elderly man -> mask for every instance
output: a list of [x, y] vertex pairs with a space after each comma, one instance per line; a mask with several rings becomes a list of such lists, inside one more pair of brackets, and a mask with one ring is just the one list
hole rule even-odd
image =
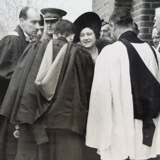
[[[7, 89], [11, 78], [16, 66], [19, 59], [28, 44], [31, 42], [32, 38], [36, 36], [38, 30], [40, 17], [37, 11], [37, 10], [32, 7], [25, 7], [20, 11], [19, 18], [19, 24], [14, 31], [10, 33], [1, 40], [0, 45], [0, 95], [0, 108], [2, 103]], [[7, 143], [7, 150], [6, 150], [8, 158], [14, 157], [16, 153], [16, 139], [13, 139], [12, 131], [15, 129], [13, 125], [8, 125], [8, 132], [7, 136], [11, 143]]]
[[160, 35], [158, 35], [157, 29], [154, 27], [152, 31], [152, 39], [154, 47], [159, 50], [159, 46], [158, 48], [160, 41]]
[[[157, 30], [157, 35], [159, 35], [160, 37], [160, 7], [159, 7], [155, 9], [155, 13], [154, 22], [155, 23], [154, 26]], [[159, 45], [157, 47], [158, 50], [160, 50], [160, 42]]]
[[154, 24], [155, 22], [154, 27], [156, 27], [158, 34], [159, 36], [160, 34], [160, 7], [158, 8], [156, 8], [155, 11]]
[[100, 50], [105, 46], [114, 42], [112, 38], [111, 37], [109, 26], [109, 23], [107, 22], [103, 19], [102, 18], [101, 23], [100, 38], [98, 39], [96, 44], [97, 48], [101, 49]]
[[152, 31], [152, 38], [154, 46], [156, 49], [158, 47], [160, 40], [160, 35], [158, 35], [157, 29], [154, 27]]
[[108, 22], [107, 22], [104, 20], [102, 20], [102, 24], [100, 34], [100, 38], [102, 39], [106, 39], [104, 38], [110, 37], [110, 31]]
[[97, 148], [102, 160], [123, 160], [128, 158], [131, 159], [146, 159], [156, 157], [160, 152], [160, 140], [159, 136], [160, 128], [159, 114], [160, 110], [160, 77], [159, 70], [160, 66], [159, 57], [159, 53], [157, 52], [146, 43], [140, 40], [134, 32], [132, 27], [133, 21], [129, 10], [125, 9], [115, 9], [110, 17], [109, 22], [111, 32], [111, 36], [116, 42], [104, 48], [97, 59], [95, 67], [95, 71], [91, 94], [87, 127], [86, 144], [91, 147]]

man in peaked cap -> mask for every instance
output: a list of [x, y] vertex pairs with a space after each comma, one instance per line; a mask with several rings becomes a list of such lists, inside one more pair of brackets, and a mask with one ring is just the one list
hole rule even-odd
[[47, 30], [47, 33], [50, 34], [54, 34], [54, 31], [60, 19], [67, 14], [67, 12], [63, 10], [55, 8], [43, 8], [45, 9], [41, 9], [41, 12], [44, 16], [44, 22], [46, 26]]
[[41, 11], [44, 16], [44, 20], [53, 20], [59, 18], [61, 18], [67, 14], [67, 12], [63, 10], [55, 8], [43, 8], [45, 9], [41, 9]]

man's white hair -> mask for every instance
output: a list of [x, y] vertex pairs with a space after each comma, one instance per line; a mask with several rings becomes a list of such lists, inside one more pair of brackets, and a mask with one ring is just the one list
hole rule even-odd
[[160, 18], [160, 7], [159, 7], [155, 9], [155, 15], [159, 16]]

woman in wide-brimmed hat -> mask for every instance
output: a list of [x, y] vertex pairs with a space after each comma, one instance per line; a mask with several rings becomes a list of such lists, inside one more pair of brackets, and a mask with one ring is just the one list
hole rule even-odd
[[[100, 49], [96, 46], [98, 40], [100, 36], [101, 23], [101, 19], [100, 18], [96, 13], [92, 12], [86, 12], [78, 17], [74, 22], [74, 24], [76, 28], [76, 30], [73, 42], [76, 43], [78, 43], [80, 45], [91, 55], [93, 62], [95, 62], [97, 58], [99, 53], [100, 53]], [[82, 142], [82, 150], [83, 156], [85, 159], [86, 160], [100, 160], [100, 158], [96, 152], [96, 150], [92, 148], [87, 147], [85, 144], [85, 142], [84, 137], [81, 138], [84, 139], [80, 142]]]
[[95, 13], [93, 12], [86, 12], [77, 18], [74, 22], [75, 28], [76, 26], [76, 31], [74, 39], [74, 42], [81, 44], [86, 50], [90, 53], [93, 60], [95, 63], [96, 58], [97, 58], [100, 51], [99, 50], [96, 46], [96, 43], [99, 38], [100, 35], [101, 23], [100, 17]]

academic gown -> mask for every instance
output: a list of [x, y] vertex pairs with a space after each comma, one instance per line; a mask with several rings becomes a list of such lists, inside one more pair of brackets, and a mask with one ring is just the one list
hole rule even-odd
[[0, 105], [1, 105], [7, 89], [8, 87], [8, 85], [13, 73], [18, 61], [24, 50], [29, 43], [26, 40], [23, 32], [19, 25], [18, 25], [14, 31], [8, 35], [3, 38], [2, 39], [0, 42], [0, 89], [1, 87], [0, 94]]
[[[33, 114], [31, 119], [27, 118], [27, 120], [19, 119], [16, 118], [19, 109], [24, 107], [25, 108], [24, 106], [28, 106], [28, 100], [26, 103], [25, 99], [30, 100], [31, 104], [33, 104], [32, 102], [34, 98], [32, 100], [32, 97], [26, 98], [30, 95], [28, 94], [35, 95], [36, 97], [37, 92], [34, 90], [36, 90], [36, 86], [34, 83], [42, 59], [49, 40], [42, 40], [44, 41], [36, 40], [38, 41], [27, 47], [27, 48], [20, 59], [16, 68], [9, 86], [1, 109], [0, 114], [8, 118], [13, 124], [17, 124], [20, 122], [26, 122], [30, 124], [34, 123], [34, 116]], [[22, 105], [22, 101], [25, 101], [25, 104]], [[63, 42], [66, 43], [66, 42], [67, 41]], [[57, 45], [59, 45], [58, 42]]]
[[[13, 138], [13, 132], [15, 131], [15, 129], [14, 125], [18, 123], [17, 122], [14, 118], [15, 118], [15, 113], [19, 106], [19, 105], [23, 91], [25, 82], [26, 82], [27, 74], [30, 70], [32, 66], [33, 61], [37, 50], [39, 46], [41, 43], [38, 39], [37, 42], [29, 44], [19, 60], [14, 72], [7, 91], [5, 97], [0, 111], [1, 113], [1, 118], [0, 137], [0, 141], [1, 141], [0, 145], [1, 149], [0, 149], [2, 158], [4, 158], [5, 152], [7, 150], [7, 154], [15, 155], [17, 152], [17, 140], [14, 136]], [[12, 125], [13, 126], [12, 129], [7, 130], [6, 126], [10, 127], [11, 125], [8, 125], [8, 121], [10, 121]], [[8, 147], [4, 151], [4, 144], [6, 143]], [[44, 42], [44, 46], [48, 44], [47, 43], [45, 44]], [[43, 47], [41, 47], [41, 50], [43, 50]], [[7, 133], [8, 131], [8, 135], [7, 137]], [[12, 139], [9, 138], [11, 138], [12, 136]]]
[[[160, 134], [160, 116], [154, 119], [154, 123], [156, 127], [151, 147], [142, 144], [143, 135], [142, 134], [142, 120], [134, 119], [133, 106], [133, 99], [131, 87], [131, 83], [129, 65], [129, 60], [127, 50], [123, 43], [119, 41], [105, 47], [100, 54], [96, 62], [95, 71], [91, 93], [89, 112], [87, 126], [86, 145], [97, 149], [98, 154], [100, 154], [102, 160], [119, 160], [126, 159], [130, 156], [130, 159], [146, 159], [154, 157], [158, 154], [160, 154], [160, 139], [158, 135]], [[129, 34], [129, 36], [133, 41], [130, 42], [135, 48], [149, 70], [153, 75], [159, 83], [160, 81], [160, 74], [156, 60], [154, 55], [151, 49], [147, 43], [135, 43], [134, 40], [135, 36]], [[158, 52], [156, 52], [158, 59], [160, 65]]]
[[[23, 54], [16, 68], [7, 91], [6, 95], [4, 99], [0, 113], [2, 115], [10, 119], [10, 122], [14, 124], [17, 124], [21, 122], [27, 122], [21, 120], [18, 121], [16, 117], [17, 117], [17, 113], [19, 109], [21, 106], [21, 102], [25, 99], [27, 98], [23, 96], [23, 95], [26, 89], [26, 84], [27, 86], [29, 82], [28, 81], [34, 82], [34, 77], [36, 77], [36, 74], [38, 71], [40, 63], [49, 40], [42, 40], [44, 41], [37, 40], [36, 42], [32, 44], [32, 46], [27, 48], [25, 52]], [[33, 118], [31, 119], [25, 116], [26, 117], [23, 117], [29, 119], [26, 121], [30, 124]], [[35, 96], [36, 95], [36, 91], [34, 91]], [[36, 88], [32, 89], [35, 90], [35, 89]], [[30, 104], [32, 104], [31, 101]], [[27, 105], [29, 102], [26, 104]]]
[[[27, 48], [23, 54], [16, 68], [12, 78], [5, 97], [2, 106], [0, 113], [0, 114], [9, 119], [11, 123], [15, 124], [23, 124], [25, 125], [20, 125], [20, 131], [22, 136], [20, 136], [18, 144], [18, 152], [16, 158], [19, 159], [24, 159], [24, 156], [22, 156], [27, 149], [31, 149], [33, 153], [29, 154], [26, 154], [25, 159], [29, 158], [29, 159], [37, 156], [36, 151], [33, 149], [36, 149], [36, 145], [32, 132], [32, 128], [29, 124], [34, 124], [35, 114], [38, 107], [37, 94], [37, 88], [34, 82], [41, 63], [41, 61], [45, 52], [45, 50], [49, 41], [50, 40], [46, 39], [44, 40], [38, 40]], [[23, 136], [27, 136], [25, 140], [31, 142], [29, 147], [28, 148], [29, 143], [23, 143], [24, 141]], [[26, 131], [26, 127], [28, 128]]]
[[[43, 99], [39, 106], [39, 117], [36, 124], [34, 124], [34, 132], [35, 138], [38, 144], [42, 147], [40, 152], [44, 156], [50, 157], [56, 156], [56, 159], [66, 159], [68, 160], [75, 159], [79, 160], [87, 158], [89, 159], [89, 157], [82, 157], [81, 146], [82, 139], [79, 139], [80, 135], [83, 135], [86, 125], [87, 112], [91, 86], [93, 77], [94, 65], [90, 54], [86, 51], [80, 46], [70, 43], [72, 44], [65, 45], [60, 51], [54, 62], [51, 65], [47, 73], [43, 79], [40, 77], [36, 79], [36, 83], [43, 96], [50, 101], [51, 101], [51, 105], [47, 105]], [[44, 71], [47, 66], [42, 70], [40, 70], [37, 76], [41, 74], [43, 78]], [[53, 95], [52, 100], [50, 99], [50, 95]], [[49, 152], [45, 151], [46, 148], [48, 148]], [[49, 77], [49, 73], [52, 78], [51, 80]], [[58, 65], [62, 62], [62, 66]], [[63, 141], [65, 138], [65, 146]], [[53, 81], [53, 84], [48, 82]], [[89, 153], [84, 154], [89, 156]], [[57, 78], [58, 82], [55, 84]], [[60, 74], [56, 74], [60, 71]], [[53, 157], [49, 159], [54, 159]], [[51, 58], [47, 58], [47, 60]]]
[[[28, 124], [33, 124], [35, 120], [35, 116], [37, 109], [39, 105], [38, 106], [37, 92], [37, 88], [34, 82], [38, 72], [40, 65], [46, 49], [47, 45], [46, 45], [43, 51], [40, 47], [38, 53], [35, 59], [37, 59], [33, 64], [33, 70], [31, 67], [31, 70], [29, 74], [28, 75], [24, 90], [21, 101], [18, 112], [17, 113], [17, 117], [16, 117], [18, 121], [23, 122], [30, 123]], [[59, 49], [59, 50], [57, 48], [57, 52], [55, 54], [58, 52], [63, 45], [67, 43], [67, 41], [63, 39], [59, 38], [58, 39], [53, 41], [53, 46], [55, 43], [55, 47], [57, 45]], [[32, 107], [28, 105], [28, 104], [32, 104]]]
[[[35, 114], [39, 106], [38, 101], [37, 92], [37, 88], [34, 82], [36, 77], [42, 60], [45, 53], [45, 49], [43, 52], [43, 57], [42, 54], [37, 53], [37, 57], [34, 63], [33, 64], [33, 69], [31, 69], [28, 75], [27, 79], [23, 93], [22, 98], [20, 103], [19, 108], [17, 112], [17, 116], [16, 118], [25, 124], [21, 124], [20, 127], [20, 132], [22, 136], [19, 137], [18, 148], [18, 150], [16, 158], [19, 159], [40, 159], [41, 155], [38, 155], [42, 153], [38, 150], [38, 146], [35, 140], [35, 135], [33, 135], [33, 129], [35, 117]], [[66, 39], [62, 38], [57, 38], [59, 39], [53, 40], [53, 41], [54, 55], [57, 54], [61, 47], [66, 43], [67, 43]], [[29, 141], [31, 143], [26, 143]], [[54, 50], [57, 49], [56, 51]]]
[[[25, 49], [29, 43], [29, 42], [26, 41], [24, 33], [19, 25], [18, 25], [15, 30], [10, 33], [6, 36], [0, 41], [0, 89], [1, 87], [0, 94], [0, 107], [1, 107], [3, 100], [9, 84], [11, 78], [16, 66], [19, 59]], [[11, 125], [5, 125], [5, 127], [10, 127], [6, 130], [9, 130], [8, 135], [9, 133], [8, 137], [11, 141], [11, 142], [7, 147], [7, 155], [8, 155], [10, 159], [14, 159], [14, 156], [16, 152], [16, 140], [12, 138], [12, 134], [10, 135], [9, 131], [13, 130], [13, 126]], [[3, 152], [4, 154], [4, 149], [3, 145], [4, 141], [3, 139], [1, 142], [2, 145], [0, 149], [0, 157], [1, 155], [4, 159]], [[4, 121], [4, 117], [0, 117], [1, 122], [3, 125]], [[7, 123], [7, 121], [4, 122]], [[2, 128], [4, 129], [1, 125]]]

